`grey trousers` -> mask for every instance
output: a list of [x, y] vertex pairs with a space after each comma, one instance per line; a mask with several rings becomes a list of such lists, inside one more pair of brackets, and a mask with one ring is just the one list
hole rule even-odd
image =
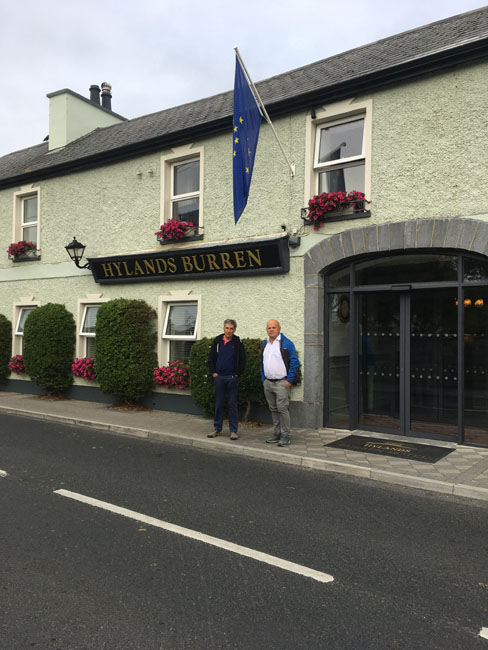
[[289, 397], [290, 388], [285, 385], [285, 380], [273, 382], [266, 379], [263, 384], [265, 396], [270, 410], [274, 427], [274, 434], [277, 436], [288, 436], [290, 432]]

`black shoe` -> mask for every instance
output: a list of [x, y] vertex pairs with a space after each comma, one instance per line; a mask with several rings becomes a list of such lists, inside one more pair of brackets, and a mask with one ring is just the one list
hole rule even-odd
[[284, 447], [290, 445], [290, 440], [288, 436], [283, 437], [282, 435], [278, 443], [278, 447]]
[[266, 443], [271, 444], [278, 443], [281, 437], [274, 435], [273, 436], [265, 441]]
[[220, 435], [221, 432], [217, 430], [214, 430], [214, 431], [208, 434], [207, 437], [210, 438], [214, 438]]

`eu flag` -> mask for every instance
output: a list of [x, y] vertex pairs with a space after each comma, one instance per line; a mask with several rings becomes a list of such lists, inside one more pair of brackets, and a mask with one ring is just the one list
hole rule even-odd
[[252, 93], [238, 58], [236, 57], [235, 83], [234, 88], [233, 137], [233, 185], [234, 207], [234, 218], [236, 224], [246, 206], [249, 193], [261, 121], [261, 114], [255, 99]]

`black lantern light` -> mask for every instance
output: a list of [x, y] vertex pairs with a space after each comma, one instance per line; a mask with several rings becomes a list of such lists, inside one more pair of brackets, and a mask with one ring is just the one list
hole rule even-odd
[[90, 263], [88, 262], [81, 267], [80, 263], [83, 257], [84, 251], [86, 247], [81, 243], [77, 241], [75, 237], [74, 237], [72, 242], [65, 247], [66, 251], [77, 267], [81, 269], [90, 268]]

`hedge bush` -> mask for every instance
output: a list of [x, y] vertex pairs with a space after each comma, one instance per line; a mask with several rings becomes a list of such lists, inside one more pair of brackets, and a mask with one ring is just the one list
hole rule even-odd
[[49, 303], [33, 310], [29, 315], [24, 325], [23, 344], [23, 359], [26, 373], [46, 390], [48, 394], [59, 393], [68, 388], [73, 381], [71, 366], [73, 360], [75, 344], [75, 322], [71, 313], [62, 304]]
[[151, 391], [153, 383], [153, 372], [158, 363], [155, 348], [157, 334], [154, 326], [155, 312], [144, 300], [130, 300], [121, 298], [102, 304], [97, 312], [96, 335], [95, 368], [98, 382], [102, 391], [115, 396], [122, 402], [135, 403]]
[[[190, 386], [193, 398], [198, 406], [204, 410], [207, 415], [213, 416], [215, 408], [215, 401], [213, 384], [208, 365], [208, 356], [212, 342], [211, 338], [204, 338], [197, 341], [192, 345], [189, 363], [191, 381]], [[241, 410], [245, 410], [244, 420], [249, 419], [252, 402], [266, 404], [260, 373], [260, 347], [261, 339], [244, 338], [242, 341], [246, 350], [246, 368], [239, 380], [238, 402]]]
[[207, 415], [214, 415], [215, 403], [213, 385], [212, 379], [208, 367], [208, 357], [212, 341], [210, 338], [203, 338], [194, 342], [190, 350], [189, 367], [191, 381], [190, 385], [192, 396], [197, 405], [204, 410]]
[[238, 397], [239, 401], [246, 409], [244, 417], [245, 421], [249, 420], [250, 416], [251, 406], [253, 403], [258, 404], [266, 404], [260, 370], [261, 353], [260, 348], [262, 339], [243, 338], [243, 343], [246, 350], [246, 366], [245, 371], [239, 381], [239, 392]]
[[0, 314], [0, 383], [5, 383], [10, 375], [9, 363], [11, 359], [12, 326], [10, 321], [2, 314]]

